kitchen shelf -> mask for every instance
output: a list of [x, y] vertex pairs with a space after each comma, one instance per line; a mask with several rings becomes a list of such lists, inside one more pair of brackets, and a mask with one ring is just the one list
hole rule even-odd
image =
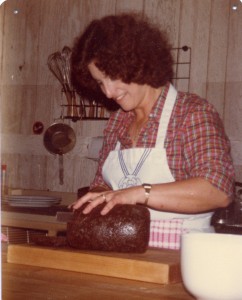
[[65, 114], [63, 119], [70, 119], [74, 122], [78, 121], [79, 120], [108, 120], [109, 118], [109, 112], [104, 106], [99, 104], [100, 103], [95, 104], [89, 105], [91, 104], [77, 105], [61, 105], [64, 109], [64, 110], [72, 112], [74, 107], [78, 108], [77, 109], [77, 114], [79, 115], [76, 115], [72, 113], [69, 115]]

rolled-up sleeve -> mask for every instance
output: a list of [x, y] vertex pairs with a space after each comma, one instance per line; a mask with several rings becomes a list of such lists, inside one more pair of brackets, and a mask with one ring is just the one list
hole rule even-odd
[[218, 113], [213, 108], [211, 105], [204, 106], [199, 106], [193, 111], [187, 115], [186, 126], [184, 132], [184, 153], [186, 168], [190, 175], [190, 177], [200, 177], [205, 179], [229, 196], [233, 194], [235, 174], [232, 159], [230, 153], [230, 142], [225, 132], [224, 127]]

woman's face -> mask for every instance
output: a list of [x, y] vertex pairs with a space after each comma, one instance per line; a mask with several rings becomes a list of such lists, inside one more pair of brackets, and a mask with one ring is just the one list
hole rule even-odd
[[120, 80], [113, 80], [108, 77], [101, 71], [97, 67], [93, 61], [88, 66], [89, 71], [91, 75], [96, 81], [107, 98], [114, 100], [123, 110], [128, 111], [141, 107], [144, 104], [149, 88], [147, 85], [139, 85], [135, 83], [126, 84]]

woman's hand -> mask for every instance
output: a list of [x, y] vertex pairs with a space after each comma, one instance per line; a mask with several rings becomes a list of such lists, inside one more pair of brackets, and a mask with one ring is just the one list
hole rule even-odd
[[89, 192], [68, 207], [74, 210], [80, 208], [84, 204], [88, 202], [88, 204], [83, 211], [84, 215], [90, 213], [92, 209], [101, 204], [106, 202], [107, 203], [101, 212], [102, 216], [103, 215], [107, 214], [115, 205], [120, 204], [129, 204], [134, 205], [138, 203], [143, 203], [145, 199], [144, 198], [144, 192], [142, 186], [138, 186], [125, 189], [115, 191], [95, 192]]

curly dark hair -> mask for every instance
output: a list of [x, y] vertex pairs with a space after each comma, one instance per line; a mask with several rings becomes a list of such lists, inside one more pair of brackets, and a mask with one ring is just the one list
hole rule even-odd
[[80, 36], [75, 40], [72, 52], [71, 62], [72, 74], [72, 83], [78, 92], [88, 98], [93, 97], [98, 94], [99, 95], [100, 89], [96, 82], [91, 76], [87, 68], [88, 64], [94, 61], [97, 67], [109, 77], [112, 79], [119, 79], [126, 83], [146, 84], [156, 88], [164, 85], [172, 79], [173, 73], [172, 65], [173, 61], [171, 53], [171, 47], [168, 41], [166, 34], [153, 24], [145, 17], [138, 14], [129, 14], [111, 15], [91, 22]]

